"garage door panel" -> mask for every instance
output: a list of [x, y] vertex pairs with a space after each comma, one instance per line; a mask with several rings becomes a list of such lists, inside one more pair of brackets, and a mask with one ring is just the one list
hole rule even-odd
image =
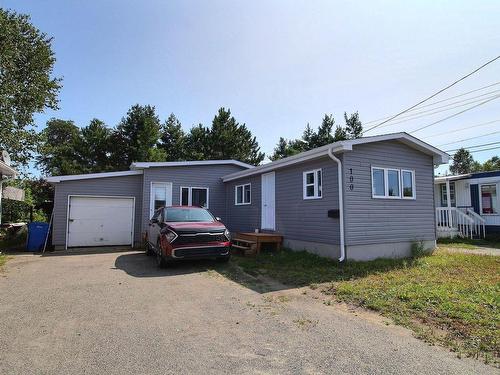
[[68, 229], [68, 247], [87, 246], [101, 246], [124, 245], [131, 245], [132, 243], [134, 208], [134, 200], [130, 198], [96, 197], [70, 197], [70, 211]]

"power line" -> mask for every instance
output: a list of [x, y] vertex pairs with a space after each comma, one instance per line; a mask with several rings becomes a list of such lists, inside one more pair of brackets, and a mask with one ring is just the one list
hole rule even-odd
[[459, 150], [463, 148], [463, 149], [467, 149], [467, 150], [479, 147], [483, 147], [488, 146], [500, 144], [500, 141], [496, 141], [498, 142], [495, 142], [483, 144], [471, 146], [458, 148], [456, 149], [447, 150], [444, 152], [451, 152]]
[[[424, 105], [420, 106], [419, 109], [429, 107], [447, 101], [460, 97], [467, 95], [474, 92], [478, 91], [500, 84], [500, 81], [495, 83], [488, 85], [478, 89], [473, 90], [454, 96], [450, 97], [437, 101]], [[500, 90], [494, 90], [483, 94], [468, 98], [452, 103], [446, 105], [450, 105], [477, 98], [481, 97], [500, 91]], [[381, 118], [364, 122], [365, 125], [373, 123], [384, 120], [390, 118], [390, 116], [386, 116]], [[412, 112], [418, 108], [413, 109], [407, 112]], [[441, 108], [443, 107], [438, 107]]]
[[[454, 134], [455, 133], [461, 131], [479, 127], [491, 124], [500, 121], [500, 119], [496, 119], [498, 120], [495, 120], [483, 123], [472, 125], [465, 127], [457, 129], [453, 129]], [[447, 132], [438, 133], [423, 137], [424, 138], [426, 139], [435, 137], [443, 135], [448, 134], [451, 132], [449, 131], [445, 131]]]
[[410, 134], [424, 129], [449, 119], [457, 116], [463, 113], [478, 107], [500, 97], [500, 95], [493, 98], [484, 101], [471, 107], [465, 109], [456, 113], [439, 120], [436, 121], [432, 123], [416, 129], [410, 131]]
[[438, 91], [430, 96], [420, 101], [416, 104], [400, 112], [386, 120], [366, 130], [366, 132], [374, 129], [384, 124], [418, 106], [438, 95], [444, 91], [448, 89], [474, 74], [488, 65], [499, 59], [500, 59], [500, 55], [499, 55], [477, 68], [473, 71], [464, 76], [442, 89]]
[[[439, 113], [462, 107], [468, 105], [480, 102], [486, 99], [484, 98], [483, 99], [473, 100], [469, 102], [461, 104], [440, 110], [435, 109], [446, 107], [450, 105], [455, 104], [462, 101], [460, 101], [453, 103], [440, 107], [434, 108], [416, 113], [408, 116], [404, 116], [400, 117], [401, 121], [391, 122], [383, 125], [382, 127], [392, 126], [398, 124], [414, 120], [420, 118], [430, 116]], [[487, 99], [497, 97], [497, 95], [493, 95], [487, 98]]]
[[[491, 147], [493, 148], [488, 148], [479, 150], [475, 150], [469, 151], [471, 154], [484, 151], [488, 151], [493, 150], [500, 149], [500, 147]], [[451, 154], [449, 154], [453, 156], [455, 153]]]
[[470, 137], [468, 138], [455, 141], [446, 143], [437, 146], [439, 147], [447, 145], [461, 142], [466, 141], [483, 137], [500, 133], [500, 131], [496, 131], [494, 132], [485, 134], [473, 137]]

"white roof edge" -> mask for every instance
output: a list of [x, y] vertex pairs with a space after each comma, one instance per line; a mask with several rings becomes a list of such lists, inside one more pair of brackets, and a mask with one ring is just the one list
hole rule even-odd
[[434, 178], [435, 183], [438, 183], [442, 181], [451, 180], [462, 179], [466, 178], [471, 177], [471, 174], [469, 172], [468, 174], [454, 175], [443, 176], [439, 176]]
[[16, 177], [18, 173], [15, 169], [6, 164], [2, 161], [0, 161], [0, 172], [3, 176], [4, 175], [11, 177]]
[[130, 166], [130, 170], [144, 169], [152, 167], [172, 167], [185, 166], [208, 165], [214, 165], [231, 164], [243, 167], [248, 169], [250, 168], [254, 168], [254, 166], [237, 160], [202, 160], [200, 161], [188, 161], [166, 162], [133, 162]]
[[65, 181], [78, 180], [90, 179], [103, 178], [114, 177], [135, 175], [139, 175], [143, 174], [142, 170], [131, 170], [129, 171], [109, 172], [97, 173], [85, 174], [73, 175], [55, 176], [47, 177], [45, 181], [52, 183], [57, 183]]
[[315, 158], [328, 154], [328, 149], [333, 149], [334, 152], [352, 151], [353, 146], [368, 143], [392, 140], [403, 140], [413, 145], [422, 152], [433, 155], [434, 164], [444, 164], [449, 162], [449, 155], [433, 146], [430, 145], [404, 132], [396, 133], [386, 134], [336, 142], [292, 156], [285, 158], [256, 167], [250, 170], [237, 172], [227, 175], [222, 178], [224, 182], [226, 182], [245, 177], [267, 172], [290, 165]]

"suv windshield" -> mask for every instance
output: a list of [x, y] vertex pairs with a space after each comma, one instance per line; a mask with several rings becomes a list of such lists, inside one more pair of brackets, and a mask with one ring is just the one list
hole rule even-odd
[[207, 210], [200, 208], [188, 208], [174, 207], [170, 207], [165, 209], [165, 222], [213, 222], [214, 218]]

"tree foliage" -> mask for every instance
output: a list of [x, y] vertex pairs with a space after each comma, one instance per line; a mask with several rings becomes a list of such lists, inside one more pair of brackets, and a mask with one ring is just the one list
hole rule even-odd
[[335, 121], [332, 114], [325, 114], [321, 123], [315, 132], [308, 123], [300, 139], [290, 140], [281, 137], [273, 153], [269, 158], [275, 160], [290, 156], [338, 141], [350, 139], [355, 139], [361, 137], [363, 128], [357, 111], [349, 116], [344, 112], [345, 126], [335, 125]]
[[58, 175], [127, 170], [132, 162], [141, 161], [161, 161], [234, 159], [256, 165], [260, 163], [264, 157], [255, 138], [245, 124], [238, 123], [228, 110], [220, 108], [210, 127], [206, 127], [202, 124], [192, 127], [189, 132], [185, 133], [179, 120], [172, 113], [162, 126], [153, 106], [133, 105], [114, 130], [99, 120], [94, 118], [87, 127], [80, 128], [71, 121], [58, 119], [48, 120], [46, 128], [40, 133], [41, 142], [38, 152], [37, 163], [45, 175]]
[[45, 108], [57, 109], [57, 95], [61, 86], [61, 79], [52, 77], [55, 59], [51, 44], [52, 39], [32, 25], [29, 16], [20, 14], [0, 8], [0, 149], [6, 149], [11, 155], [13, 160], [20, 165], [27, 165], [37, 145], [38, 138], [33, 126], [33, 117], [35, 113], [43, 112]]
[[451, 173], [456, 174], [464, 174], [472, 172], [477, 168], [474, 162], [474, 160], [471, 154], [467, 149], [461, 148], [454, 154], [452, 164], [450, 168]]
[[159, 118], [156, 114], [154, 106], [141, 106], [136, 103], [127, 113], [118, 125], [112, 137], [113, 150], [112, 154], [113, 164], [115, 168], [122, 169], [127, 169], [132, 162], [145, 161], [165, 161], [166, 157], [164, 150], [158, 147], [158, 143], [161, 133], [161, 127]]

